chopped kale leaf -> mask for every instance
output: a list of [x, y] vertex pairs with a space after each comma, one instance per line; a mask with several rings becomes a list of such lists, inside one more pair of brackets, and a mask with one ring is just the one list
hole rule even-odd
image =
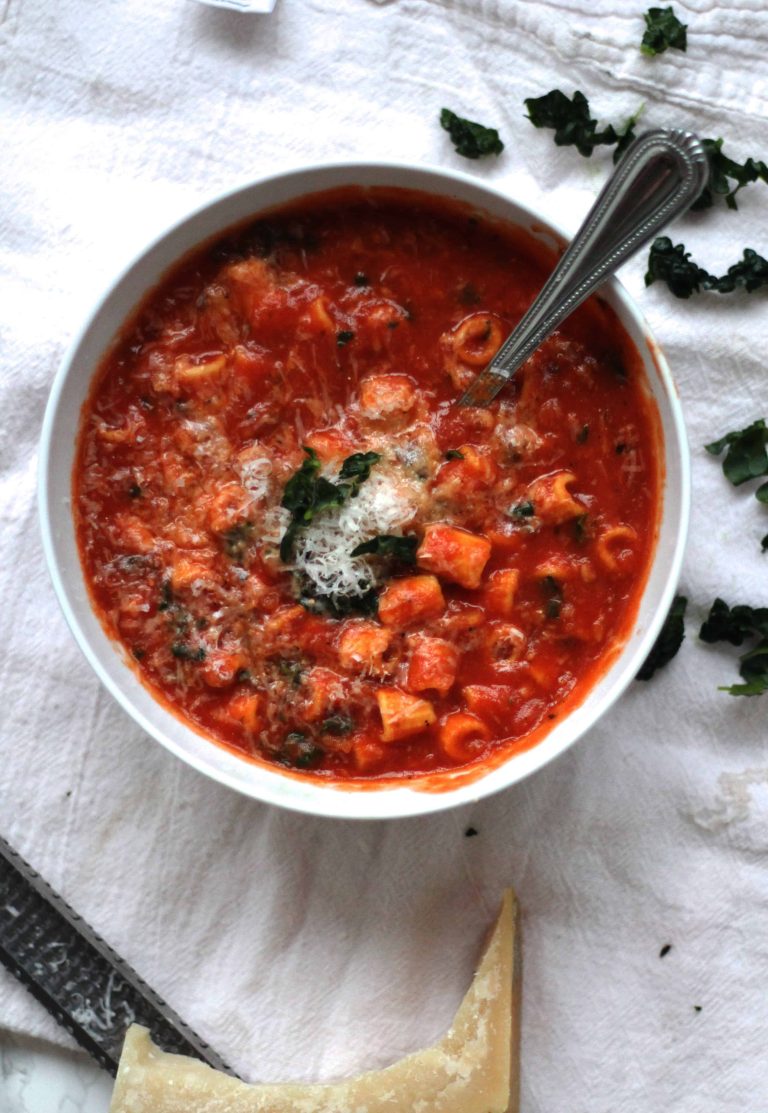
[[710, 171], [708, 183], [699, 198], [690, 208], [695, 211], [711, 207], [717, 197], [722, 197], [729, 208], [737, 210], [736, 194], [745, 186], [758, 180], [768, 183], [768, 166], [764, 161], [748, 158], [741, 164], [730, 158], [722, 151], [723, 139], [704, 138], [702, 143], [708, 158]]
[[166, 611], [173, 605], [174, 600], [170, 582], [169, 580], [164, 580], [161, 586], [160, 599], [157, 609], [160, 613]]
[[685, 596], [676, 595], [658, 637], [648, 656], [635, 677], [640, 680], [649, 680], [658, 669], [666, 665], [677, 653], [685, 637], [684, 618], [688, 600]]
[[253, 532], [253, 523], [245, 521], [233, 526], [223, 534], [224, 547], [227, 554], [234, 561], [241, 562], [245, 554]]
[[323, 756], [323, 750], [310, 738], [302, 732], [294, 731], [287, 734], [282, 748], [276, 756], [281, 763], [295, 768], [304, 769], [317, 765]]
[[[759, 419], [749, 426], [739, 431], [730, 432], [720, 439], [705, 446], [707, 452], [718, 457], [727, 448], [722, 466], [724, 474], [733, 485], [737, 486], [748, 481], [768, 474], [768, 429], [764, 419]], [[759, 494], [760, 501], [768, 501], [768, 491], [764, 496]], [[763, 485], [759, 490], [763, 491], [767, 485]]]
[[335, 714], [322, 721], [321, 728], [321, 733], [331, 735], [335, 737], [342, 737], [352, 732], [354, 728], [354, 721], [348, 716], [340, 714]]
[[311, 613], [320, 614], [328, 614], [332, 617], [341, 619], [353, 615], [375, 616], [378, 611], [378, 595], [375, 588], [371, 587], [360, 594], [340, 595], [320, 594], [307, 590], [303, 591], [298, 600], [301, 605]]
[[354, 489], [348, 492], [354, 497], [360, 484], [369, 478], [371, 469], [380, 459], [380, 454], [372, 452], [354, 454], [344, 460], [339, 475], [340, 480], [352, 479]]
[[705, 288], [710, 288], [722, 293], [727, 293], [742, 288], [749, 293], [768, 285], [768, 261], [752, 249], [744, 248], [742, 260], [729, 267], [727, 273], [719, 278], [710, 278], [710, 284]]
[[674, 296], [685, 299], [699, 292], [706, 280], [710, 277], [706, 271], [691, 260], [690, 253], [685, 251], [684, 244], [673, 245], [670, 237], [659, 237], [654, 240], [650, 250], [644, 285], [649, 286], [656, 280], [665, 282]]
[[206, 650], [202, 647], [194, 648], [182, 642], [176, 642], [171, 645], [171, 652], [174, 657], [180, 660], [201, 662], [206, 658]]
[[413, 536], [403, 536], [382, 534], [358, 545], [351, 552], [350, 556], [373, 555], [394, 558], [405, 564], [411, 565], [415, 563], [417, 547], [419, 543], [417, 538]]
[[687, 26], [679, 20], [671, 6], [666, 8], [651, 7], [644, 15], [646, 29], [641, 42], [641, 52], [649, 57], [660, 54], [671, 48], [685, 52], [687, 48]]
[[750, 248], [744, 249], [742, 260], [728, 268], [726, 274], [719, 277], [712, 275], [693, 261], [683, 244], [673, 245], [669, 237], [658, 237], [651, 246], [645, 282], [647, 287], [657, 280], [664, 281], [676, 297], [686, 299], [702, 290], [729, 293], [741, 288], [749, 293], [768, 285], [768, 261]]
[[278, 658], [275, 662], [279, 675], [289, 681], [296, 687], [301, 683], [303, 675], [303, 669], [302, 664], [298, 661], [287, 658]]
[[505, 149], [497, 130], [460, 117], [449, 109], [443, 108], [440, 115], [440, 123], [443, 129], [449, 132], [451, 140], [458, 154], [470, 159], [476, 159], [492, 155], [499, 155]]
[[542, 587], [547, 597], [545, 608], [545, 614], [548, 619], [557, 619], [560, 615], [563, 603], [563, 596], [562, 587], [558, 580], [552, 575], [546, 575], [542, 581]]
[[554, 129], [554, 143], [559, 146], [575, 146], [582, 156], [590, 157], [597, 145], [615, 145], [614, 162], [618, 161], [621, 155], [635, 137], [634, 127], [637, 121], [637, 114], [629, 119], [623, 130], [617, 130], [612, 124], [598, 130], [598, 121], [590, 115], [589, 101], [578, 89], [571, 99], [558, 88], [538, 98], [527, 98], [524, 102], [528, 113], [527, 117], [535, 127]]
[[[535, 126], [555, 130], [554, 140], [557, 146], [575, 146], [583, 156], [590, 157], [597, 145], [614, 146], [613, 161], [617, 162], [636, 136], [635, 128], [640, 114], [640, 109], [620, 129], [610, 124], [600, 128], [597, 119], [592, 117], [589, 102], [579, 90], [570, 98], [557, 88], [541, 97], [525, 99], [528, 118]], [[764, 161], [750, 157], [741, 164], [723, 152], [723, 138], [704, 138], [702, 142], [709, 164], [709, 181], [691, 208], [695, 211], [709, 208], [721, 197], [730, 209], [737, 209], [736, 194], [747, 185], [757, 181], [768, 183], [768, 166]], [[702, 271], [700, 275], [720, 285], [715, 287], [726, 293], [737, 285], [746, 285], [756, 264], [751, 251], [744, 260], [719, 280]], [[652, 12], [671, 12], [671, 9], [651, 9]]]
[[720, 688], [735, 696], [748, 696], [759, 695], [768, 690], [768, 607], [753, 608], [747, 605], [736, 605], [731, 607], [718, 597], [713, 603], [708, 616], [701, 628], [699, 638], [710, 644], [723, 641], [739, 647], [748, 639], [754, 644], [739, 658], [739, 672], [744, 683], [725, 686]]
[[321, 465], [320, 459], [314, 449], [305, 446], [303, 450], [308, 458], [302, 462], [301, 466], [288, 481], [285, 486], [281, 505], [292, 512], [300, 511], [313, 506], [315, 491], [316, 477]]
[[292, 518], [280, 542], [280, 559], [287, 564], [291, 560], [296, 535], [299, 529], [311, 522], [316, 514], [325, 509], [341, 506], [348, 497], [356, 497], [361, 483], [369, 477], [371, 468], [380, 458], [379, 454], [372, 452], [354, 454], [343, 461], [339, 475], [339, 479], [352, 481], [337, 484], [319, 475], [321, 461], [314, 450], [305, 446], [306, 459], [285, 485], [281, 506], [291, 512]]
[[699, 635], [702, 640], [710, 644], [725, 640], [735, 646], [741, 646], [746, 639], [752, 636], [768, 637], [768, 608], [753, 608], [747, 605], [736, 605], [731, 608], [721, 598], [716, 598], [711, 607], [708, 617], [702, 626]]

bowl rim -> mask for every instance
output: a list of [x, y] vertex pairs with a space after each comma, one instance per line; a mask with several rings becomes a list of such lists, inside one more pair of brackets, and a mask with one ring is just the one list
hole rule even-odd
[[[208, 746], [231, 754], [236, 764], [230, 772], [188, 751], [176, 738], [150, 721], [108, 671], [78, 618], [65, 575], [56, 556], [55, 517], [48, 486], [53, 463], [52, 442], [61, 400], [79, 352], [115, 292], [153, 252], [209, 211], [256, 189], [304, 183], [306, 187], [287, 196], [284, 205], [337, 187], [329, 184], [312, 185], [314, 176], [350, 173], [349, 185], [360, 185], [355, 174], [403, 174], [415, 178], [414, 183], [396, 187], [429, 193], [437, 178], [446, 188], [436, 196], [447, 196], [452, 182], [476, 192], [478, 208], [484, 198], [523, 213], [547, 237], [566, 244], [571, 237], [535, 204], [518, 200], [502, 188], [459, 170], [395, 160], [342, 159], [288, 167], [268, 175], [243, 181], [210, 197], [168, 223], [113, 274], [75, 332], [58, 365], [45, 408], [40, 439], [37, 486], [42, 548], [56, 596], [72, 635], [95, 674], [116, 702], [148, 735], [200, 773], [252, 799], [305, 814], [344, 819], [394, 819], [434, 813], [472, 803], [517, 784], [545, 766], [585, 736], [625, 692], [656, 639], [671, 604], [682, 566], [690, 518], [691, 471], [687, 437], [679, 395], [668, 363], [636, 302], [616, 277], [610, 278], [593, 297], [607, 295], [629, 340], [630, 323], [645, 342], [647, 353], [636, 346], [649, 380], [648, 363], [653, 363], [666, 404], [672, 437], [664, 436], [666, 473], [661, 474], [661, 493], [664, 500], [671, 455], [676, 455], [679, 513], [672, 552], [668, 555], [664, 583], [644, 632], [631, 648], [628, 636], [606, 673], [630, 656], [636, 667], [616, 679], [586, 716], [579, 715], [604, 672], [561, 722], [575, 724], [571, 732], [552, 730], [532, 746], [469, 780], [439, 791], [421, 788], [412, 782], [347, 786], [343, 783], [301, 778], [302, 792], [287, 791], [293, 776], [237, 756], [185, 722], [153, 695], [154, 704], [179, 726], [202, 737]], [[210, 241], [248, 217], [223, 224], [199, 242]], [[253, 216], [282, 207], [279, 202], [254, 209]], [[641, 606], [658, 553], [653, 554], [641, 600]], [[244, 780], [242, 769], [257, 770], [264, 775]], [[134, 302], [124, 314], [118, 330], [138, 306]], [[663, 502], [656, 529], [659, 533], [666, 513]], [[190, 246], [176, 256], [177, 261], [194, 248]], [[103, 632], [119, 653], [119, 643]], [[65, 510], [71, 524], [72, 508]], [[514, 224], [511, 212], [505, 219]], [[78, 567], [85, 585], [81, 562]]]

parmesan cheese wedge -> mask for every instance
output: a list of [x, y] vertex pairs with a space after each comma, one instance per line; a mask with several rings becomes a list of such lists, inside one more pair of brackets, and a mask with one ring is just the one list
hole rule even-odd
[[153, 1045], [148, 1030], [135, 1024], [127, 1032], [109, 1113], [518, 1113], [519, 1026], [519, 989], [520, 969], [516, 901], [511, 891], [506, 892], [497, 922], [470, 987], [442, 1041], [382, 1069], [332, 1084], [246, 1084], [191, 1058], [163, 1052]]

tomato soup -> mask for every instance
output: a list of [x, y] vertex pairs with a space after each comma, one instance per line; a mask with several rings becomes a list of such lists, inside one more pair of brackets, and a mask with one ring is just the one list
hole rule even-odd
[[252, 759], [320, 778], [362, 780], [404, 777], [471, 766], [526, 746], [587, 693], [631, 630], [653, 553], [660, 499], [659, 421], [636, 352], [609, 308], [593, 298], [534, 354], [492, 406], [461, 409], [455, 401], [492, 356], [534, 298], [553, 263], [525, 234], [456, 204], [401, 190], [348, 190], [315, 196], [257, 219], [190, 254], [148, 295], [99, 369], [82, 416], [74, 484], [78, 541], [92, 600], [105, 629], [124, 646], [141, 678], [160, 699], [216, 742]]

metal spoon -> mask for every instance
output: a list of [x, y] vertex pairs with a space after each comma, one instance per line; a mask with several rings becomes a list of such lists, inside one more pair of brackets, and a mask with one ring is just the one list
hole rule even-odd
[[458, 401], [460, 406], [487, 406], [533, 352], [606, 278], [678, 215], [692, 206], [709, 179], [709, 164], [702, 144], [696, 136], [685, 131], [659, 129], [644, 134], [630, 145], [574, 238], [534, 302], [491, 361]]

